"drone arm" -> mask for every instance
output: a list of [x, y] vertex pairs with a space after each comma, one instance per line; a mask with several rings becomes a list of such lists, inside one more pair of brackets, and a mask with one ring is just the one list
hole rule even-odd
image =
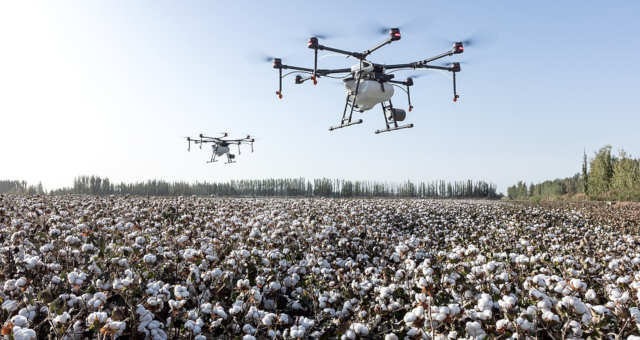
[[417, 66], [416, 68], [434, 69], [448, 71], [454, 72], [454, 67], [439, 66], [433, 65], [423, 65], [421, 66]]
[[390, 38], [383, 42], [371, 49], [366, 51], [362, 54], [364, 58], [365, 58], [372, 53], [382, 47], [386, 45], [391, 43], [393, 40]]
[[428, 63], [435, 61], [439, 59], [457, 54], [463, 53], [463, 48], [461, 43], [455, 43], [453, 49], [449, 51], [439, 54], [439, 55], [415, 62], [403, 64], [383, 65], [385, 69], [416, 68], [427, 68], [444, 70], [449, 71], [454, 71], [452, 67], [442, 67], [438, 66], [428, 65]]
[[345, 68], [343, 69], [321, 69], [317, 70], [317, 74], [322, 76], [336, 73], [349, 73], [353, 71], [349, 68]]
[[[361, 53], [356, 52], [352, 52], [338, 49], [322, 45], [317, 45], [317, 50], [325, 50], [344, 55], [351, 56], [357, 59], [364, 59], [366, 56]], [[314, 47], [309, 47], [312, 48]]]

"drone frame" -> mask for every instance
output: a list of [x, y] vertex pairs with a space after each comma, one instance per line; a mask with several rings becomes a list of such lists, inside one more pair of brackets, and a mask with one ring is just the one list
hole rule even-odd
[[[231, 145], [236, 144], [238, 148], [238, 154], [241, 154], [241, 144], [250, 144], [252, 153], [254, 151], [253, 144], [255, 142], [255, 138], [252, 138], [249, 134], [247, 137], [239, 139], [223, 139], [229, 136], [227, 132], [223, 132], [221, 137], [212, 137], [203, 135], [202, 133], [198, 135], [198, 138], [186, 137], [188, 144], [188, 151], [190, 151], [191, 144], [192, 142], [202, 148], [202, 145], [210, 143], [212, 147], [212, 154], [211, 159], [206, 163], [212, 163], [217, 162], [216, 157], [218, 148], [221, 146], [227, 147]], [[227, 155], [227, 161], [225, 164], [235, 163], [235, 155], [230, 153], [230, 151], [226, 153]]]
[[[314, 69], [283, 64], [280, 58], [273, 58], [273, 68], [278, 69], [279, 85], [276, 95], [282, 100], [282, 79], [292, 73], [308, 73], [310, 77], [303, 77], [298, 74], [295, 79], [295, 84], [301, 84], [308, 80], [312, 80], [313, 84], [317, 85], [317, 79], [324, 76], [329, 78], [331, 74], [352, 73], [357, 83], [353, 95], [348, 91], [342, 117], [338, 126], [329, 127], [330, 131], [362, 123], [363, 119], [353, 120], [352, 118], [360, 84], [362, 80], [374, 80], [380, 82], [384, 92], [383, 82], [388, 82], [399, 87], [407, 93], [408, 103], [408, 111], [411, 112], [413, 108], [410, 96], [410, 86], [413, 86], [413, 80], [409, 77], [404, 81], [396, 81], [393, 74], [385, 74], [384, 70], [417, 69], [432, 69], [453, 72], [453, 101], [457, 102], [459, 98], [456, 87], [456, 73], [460, 71], [460, 63], [454, 62], [448, 67], [428, 64], [439, 59], [464, 52], [463, 42], [455, 42], [452, 49], [432, 57], [419, 61], [402, 64], [378, 64], [365, 60], [370, 54], [384, 46], [401, 39], [400, 29], [392, 27], [389, 31], [389, 38], [372, 48], [363, 52], [355, 52], [343, 50], [319, 44], [317, 37], [310, 37], [307, 47], [314, 50]], [[318, 69], [318, 51], [325, 50], [359, 59], [360, 66], [356, 71], [352, 68], [334, 69]], [[396, 119], [395, 112], [390, 99], [381, 103], [386, 129], [376, 130], [375, 134], [413, 127], [413, 124], [399, 125]], [[364, 74], [363, 67], [365, 63], [373, 67], [373, 72]], [[294, 70], [284, 75], [283, 70]]]

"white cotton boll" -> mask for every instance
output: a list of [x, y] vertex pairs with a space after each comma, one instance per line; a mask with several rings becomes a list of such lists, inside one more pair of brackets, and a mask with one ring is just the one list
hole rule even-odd
[[479, 322], [474, 321], [472, 322], [467, 322], [465, 328], [467, 335], [468, 335], [477, 339], [483, 339], [486, 335]]
[[157, 259], [155, 255], [153, 254], [147, 254], [143, 256], [143, 261], [148, 264], [152, 264], [156, 262]]
[[591, 322], [592, 318], [592, 314], [590, 313], [583, 313], [581, 319], [582, 324], [587, 325], [589, 325]]
[[492, 309], [494, 304], [493, 303], [490, 295], [486, 294], [483, 293], [478, 301], [477, 306], [478, 310], [483, 311]]
[[242, 329], [242, 331], [246, 334], [250, 334], [252, 335], [256, 333], [256, 329], [252, 326], [249, 324], [245, 324]]
[[211, 314], [212, 312], [212, 304], [210, 303], [205, 303], [201, 305], [200, 310], [203, 313], [207, 314]]
[[583, 291], [587, 288], [587, 284], [581, 280], [579, 279], [574, 278], [569, 281], [569, 286], [574, 290], [579, 291]]
[[437, 313], [434, 318], [436, 320], [439, 322], [442, 322], [447, 319], [448, 315], [447, 313]]
[[501, 319], [496, 322], [496, 330], [501, 331], [507, 330], [510, 324], [509, 320], [505, 319]]
[[27, 328], [23, 328], [19, 326], [15, 326], [12, 330], [13, 339], [16, 340], [35, 340], [37, 337], [35, 331], [31, 329]]
[[242, 312], [243, 310], [243, 305], [242, 301], [236, 301], [230, 309], [229, 311], [232, 315], [236, 315]]
[[493, 316], [493, 314], [491, 310], [485, 310], [476, 314], [477, 318], [478, 318], [484, 321], [491, 319]]
[[349, 329], [342, 335], [341, 340], [355, 340], [356, 338], [356, 333], [351, 329]]
[[550, 311], [544, 311], [542, 315], [542, 319], [547, 322], [560, 322], [560, 320], [559, 316]]
[[532, 330], [533, 326], [533, 324], [528, 320], [524, 318], [520, 317], [519, 316], [516, 320], [516, 324], [519, 325], [517, 326], [524, 330]]
[[24, 317], [29, 321], [33, 321], [37, 314], [37, 307], [32, 305], [27, 306], [21, 309], [20, 310], [18, 314]]
[[226, 319], [227, 317], [227, 315], [223, 307], [221, 306], [216, 306], [213, 311], [217, 316], [223, 319]]
[[189, 293], [186, 287], [185, 286], [177, 285], [174, 288], [174, 294], [178, 300], [180, 300], [188, 297], [189, 295]]
[[384, 340], [398, 340], [398, 336], [393, 333], [388, 333], [390, 334], [386, 334]]
[[103, 329], [106, 329], [113, 333], [114, 337], [115, 338], [119, 337], [124, 331], [126, 327], [126, 322], [122, 321], [113, 321], [109, 319]]
[[369, 329], [364, 324], [360, 323], [353, 323], [350, 327], [356, 334], [357, 335], [361, 336], [365, 336], [369, 334]]
[[65, 242], [71, 245], [75, 245], [81, 243], [81, 240], [77, 237], [72, 235], [65, 237]]
[[515, 297], [510, 295], [505, 295], [507, 296], [503, 296], [498, 302], [498, 306], [505, 311], [509, 311], [510, 310], [516, 305], [517, 301]]
[[62, 313], [64, 314], [58, 315], [52, 320], [55, 325], [64, 324], [68, 322], [70, 318], [70, 315], [66, 312]]
[[168, 305], [169, 304], [171, 310], [178, 310], [182, 308], [186, 302], [186, 300], [179, 300], [177, 301], [172, 299], [168, 301]]
[[262, 324], [263, 324], [268, 327], [271, 327], [274, 323], [274, 321], [277, 317], [277, 315], [273, 313], [267, 313], [262, 319]]
[[39, 257], [37, 256], [32, 256], [26, 255], [24, 259], [24, 261], [26, 264], [28, 269], [33, 269], [40, 265], [42, 265], [42, 263]]
[[251, 335], [247, 335], [249, 334], [245, 335], [244, 335], [242, 339], [243, 340], [256, 340], [255, 336]]
[[412, 327], [407, 331], [406, 335], [411, 338], [417, 336], [420, 332], [420, 330], [418, 328]]
[[15, 281], [15, 286], [18, 288], [24, 288], [26, 286], [27, 282], [26, 278], [22, 277], [19, 278], [19, 279]]
[[279, 282], [275, 281], [271, 282], [270, 282], [269, 286], [269, 290], [273, 292], [275, 291], [279, 291], [281, 288], [281, 284]]
[[11, 323], [12, 321], [13, 325], [20, 327], [25, 327], [28, 325], [28, 321], [25, 317], [20, 315], [16, 315], [11, 318]]
[[622, 304], [626, 303], [629, 299], [629, 294], [626, 290], [623, 294], [616, 288], [611, 291], [609, 295], [609, 299], [613, 302]]
[[631, 307], [629, 310], [629, 312], [632, 318], [634, 319], [636, 323], [640, 323], [640, 309], [637, 307]]
[[16, 289], [16, 280], [12, 279], [8, 280], [3, 284], [3, 289], [10, 292]]
[[17, 310], [18, 304], [18, 302], [14, 300], [7, 300], [2, 303], [2, 309], [3, 309], [10, 313], [15, 312], [13, 311]]
[[82, 245], [81, 250], [84, 252], [92, 252], [95, 248], [96, 247], [92, 244], [90, 243], [86, 243]]
[[291, 319], [288, 314], [282, 313], [283, 314], [279, 314], [278, 319], [280, 323], [285, 324], [289, 324], [291, 321]]
[[107, 320], [108, 316], [106, 312], [94, 312], [89, 314], [86, 321], [87, 321], [87, 325], [89, 326], [95, 323], [96, 322], [100, 323], [104, 323]]
[[596, 295], [595, 291], [593, 289], [589, 289], [585, 294], [585, 298], [589, 301], [591, 301], [595, 300], [597, 296]]
[[606, 307], [601, 305], [596, 305], [598, 306], [593, 306], [591, 307], [593, 311], [600, 315], [609, 314], [610, 312]]

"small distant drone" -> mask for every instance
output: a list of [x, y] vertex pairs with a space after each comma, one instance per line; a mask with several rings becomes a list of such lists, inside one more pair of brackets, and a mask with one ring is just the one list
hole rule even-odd
[[[390, 43], [401, 39], [400, 29], [392, 28], [388, 30], [389, 38], [372, 49], [361, 52], [351, 52], [322, 45], [318, 43], [318, 37], [310, 37], [307, 47], [314, 50], [314, 68], [306, 68], [282, 64], [282, 59], [273, 57], [273, 68], [278, 69], [279, 75], [279, 88], [275, 95], [282, 99], [282, 79], [291, 74], [296, 74], [295, 83], [300, 84], [308, 80], [312, 80], [315, 86], [319, 77], [332, 77], [331, 74], [346, 74], [345, 76], [336, 78], [343, 79], [347, 94], [345, 106], [340, 124], [328, 129], [331, 131], [353, 125], [362, 123], [362, 119], [352, 120], [354, 109], [363, 112], [369, 110], [378, 104], [382, 107], [386, 128], [381, 130], [376, 130], [375, 134], [407, 128], [413, 128], [413, 124], [400, 125], [397, 123], [406, 119], [406, 112], [401, 109], [394, 108], [391, 102], [395, 86], [406, 92], [408, 100], [408, 111], [412, 112], [412, 108], [409, 88], [414, 84], [410, 76], [404, 81], [395, 81], [392, 72], [417, 68], [442, 70], [452, 72], [453, 76], [453, 102], [457, 101], [459, 97], [456, 90], [456, 73], [461, 71], [459, 62], [447, 63], [441, 66], [429, 64], [444, 57], [464, 53], [463, 41], [455, 42], [451, 50], [425, 60], [402, 64], [385, 65], [371, 62], [366, 59], [371, 53]], [[318, 69], [318, 52], [323, 50], [329, 51], [358, 59], [359, 63], [350, 68], [338, 69]], [[283, 70], [289, 69], [294, 71], [282, 75]], [[304, 78], [300, 73], [308, 75]], [[396, 70], [391, 72], [385, 72], [389, 70]]]
[[211, 159], [206, 163], [212, 163], [217, 161], [215, 157], [227, 154], [227, 160], [226, 164], [235, 163], [235, 155], [230, 152], [230, 145], [238, 145], [238, 154], [242, 153], [240, 147], [243, 144], [250, 144], [251, 148], [251, 152], [253, 152], [253, 144], [256, 140], [249, 135], [245, 138], [237, 139], [224, 139], [228, 137], [228, 133], [222, 133], [222, 137], [208, 137], [201, 134], [196, 138], [186, 137], [188, 144], [188, 151], [190, 151], [190, 147], [192, 142], [202, 148], [203, 144], [211, 143], [212, 149], [212, 154]]

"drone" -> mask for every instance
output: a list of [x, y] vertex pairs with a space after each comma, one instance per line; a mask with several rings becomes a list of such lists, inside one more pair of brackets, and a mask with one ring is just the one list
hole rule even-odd
[[[279, 87], [275, 94], [282, 100], [282, 79], [291, 74], [296, 74], [295, 84], [301, 84], [310, 80], [316, 85], [319, 78], [326, 77], [342, 79], [347, 93], [346, 100], [340, 124], [329, 128], [330, 131], [362, 123], [362, 119], [352, 120], [354, 111], [364, 112], [380, 104], [383, 112], [386, 128], [375, 131], [375, 134], [413, 127], [413, 124], [401, 125], [397, 122], [405, 121], [406, 116], [405, 110], [394, 108], [391, 101], [394, 91], [394, 87], [398, 87], [407, 94], [409, 113], [413, 108], [411, 102], [410, 87], [414, 85], [413, 80], [410, 76], [404, 80], [394, 80], [393, 72], [402, 70], [419, 69], [432, 69], [453, 72], [453, 101], [456, 102], [459, 98], [456, 88], [456, 73], [461, 70], [459, 61], [435, 66], [431, 63], [442, 58], [463, 53], [464, 49], [462, 41], [454, 42], [452, 49], [436, 56], [419, 61], [402, 64], [378, 64], [370, 61], [366, 58], [380, 48], [402, 38], [399, 28], [390, 28], [389, 33], [389, 38], [371, 49], [361, 52], [352, 52], [319, 44], [318, 37], [309, 38], [307, 46], [314, 51], [314, 61], [313, 68], [308, 68], [282, 64], [281, 58], [273, 58], [273, 68], [278, 70], [279, 76]], [[318, 69], [318, 51], [328, 51], [358, 59], [359, 63], [350, 68], [336, 69]], [[283, 75], [283, 70], [293, 70], [291, 71]], [[336, 78], [334, 75], [347, 74]]]
[[237, 139], [224, 139], [228, 137], [228, 133], [224, 132], [221, 137], [209, 137], [199, 133], [198, 138], [186, 137], [188, 144], [188, 151], [190, 151], [191, 143], [198, 145], [201, 149], [203, 144], [211, 143], [212, 149], [212, 154], [211, 158], [207, 163], [217, 162], [216, 157], [227, 155], [227, 161], [225, 164], [235, 163], [235, 155], [230, 152], [230, 146], [234, 144], [238, 146], [238, 155], [242, 152], [240, 146], [243, 144], [250, 144], [251, 148], [251, 152], [253, 152], [253, 144], [256, 140], [249, 135], [245, 138]]

